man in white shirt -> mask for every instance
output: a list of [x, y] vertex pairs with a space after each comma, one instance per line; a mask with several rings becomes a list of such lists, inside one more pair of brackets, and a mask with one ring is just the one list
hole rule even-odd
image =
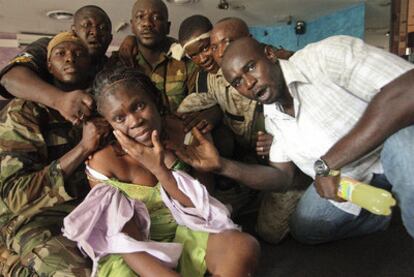
[[271, 167], [246, 165], [219, 157], [206, 141], [197, 134], [202, 143], [194, 149], [198, 156], [194, 158], [194, 152], [181, 150], [176, 151], [183, 159], [200, 169], [211, 170], [258, 188], [278, 190], [289, 189], [299, 185], [296, 166], [315, 180], [315, 185], [309, 188], [300, 201], [291, 221], [291, 231], [294, 237], [303, 242], [313, 244], [370, 233], [384, 229], [388, 226], [391, 217], [377, 216], [348, 203], [339, 203], [331, 200], [340, 200], [336, 197], [340, 177], [338, 173], [382, 187], [391, 187], [400, 207], [404, 224], [409, 234], [414, 238], [414, 182], [412, 178], [414, 166], [414, 98], [412, 89], [414, 85], [414, 66], [396, 56], [366, 44], [358, 39], [345, 36], [336, 36], [310, 45], [298, 52], [287, 61], [280, 60], [275, 63], [271, 61], [271, 49], [264, 47], [252, 38], [243, 38], [232, 43], [228, 48], [223, 58], [222, 67], [225, 79], [244, 96], [265, 104], [266, 128], [274, 137], [270, 155]]

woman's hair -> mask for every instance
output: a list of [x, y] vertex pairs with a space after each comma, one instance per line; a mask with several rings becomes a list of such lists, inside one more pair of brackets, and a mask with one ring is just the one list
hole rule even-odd
[[130, 89], [136, 89], [138, 88], [145, 92], [154, 102], [160, 114], [164, 114], [165, 110], [162, 100], [162, 94], [145, 74], [138, 70], [133, 68], [122, 66], [109, 68], [103, 70], [96, 75], [93, 85], [93, 92], [98, 112], [100, 113], [103, 101], [110, 95], [113, 95], [116, 89], [120, 86]]

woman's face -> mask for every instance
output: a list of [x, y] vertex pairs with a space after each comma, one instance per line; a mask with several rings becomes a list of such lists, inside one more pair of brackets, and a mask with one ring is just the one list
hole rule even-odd
[[159, 134], [161, 130], [161, 117], [151, 97], [141, 87], [130, 88], [120, 84], [111, 89], [115, 91], [110, 94], [103, 100], [100, 112], [111, 125], [116, 130], [120, 131], [141, 144], [148, 146], [152, 146], [151, 136], [153, 130], [157, 130]]

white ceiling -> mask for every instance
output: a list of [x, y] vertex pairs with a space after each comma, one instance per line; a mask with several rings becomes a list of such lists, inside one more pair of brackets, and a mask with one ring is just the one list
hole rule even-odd
[[[185, 18], [194, 14], [203, 14], [211, 19], [213, 23], [224, 17], [234, 16], [242, 18], [251, 26], [284, 24], [283, 22], [290, 14], [294, 19], [311, 20], [360, 2], [359, 0], [228, 0], [232, 7], [242, 5], [246, 8], [242, 10], [231, 9], [227, 10], [219, 10], [217, 6], [220, 0], [198, 0], [198, 2], [185, 6], [168, 4], [172, 24], [171, 35], [176, 36], [180, 22]], [[71, 21], [58, 21], [46, 17], [46, 12], [52, 10], [66, 10], [72, 12], [76, 11], [79, 7], [89, 4], [94, 4], [103, 8], [109, 15], [113, 23], [116, 45], [124, 36], [130, 33], [129, 27], [115, 34], [115, 28], [124, 22], [129, 22], [131, 9], [135, 0], [110, 0], [92, 1], [72, 0], [68, 1], [48, 0], [0, 0], [0, 32], [15, 33], [23, 32], [40, 33], [55, 33], [69, 29]], [[387, 47], [387, 38], [383, 35], [388, 31], [390, 19], [390, 0], [366, 0], [366, 40], [381, 47]]]

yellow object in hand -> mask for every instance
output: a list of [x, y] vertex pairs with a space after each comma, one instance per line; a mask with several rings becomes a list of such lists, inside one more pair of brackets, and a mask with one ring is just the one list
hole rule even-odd
[[386, 216], [391, 214], [391, 207], [396, 205], [396, 201], [391, 193], [383, 189], [377, 188], [373, 186], [363, 183], [351, 178], [346, 177], [342, 177], [340, 183], [338, 191], [338, 196], [355, 204], [375, 214], [380, 215], [384, 215]]

